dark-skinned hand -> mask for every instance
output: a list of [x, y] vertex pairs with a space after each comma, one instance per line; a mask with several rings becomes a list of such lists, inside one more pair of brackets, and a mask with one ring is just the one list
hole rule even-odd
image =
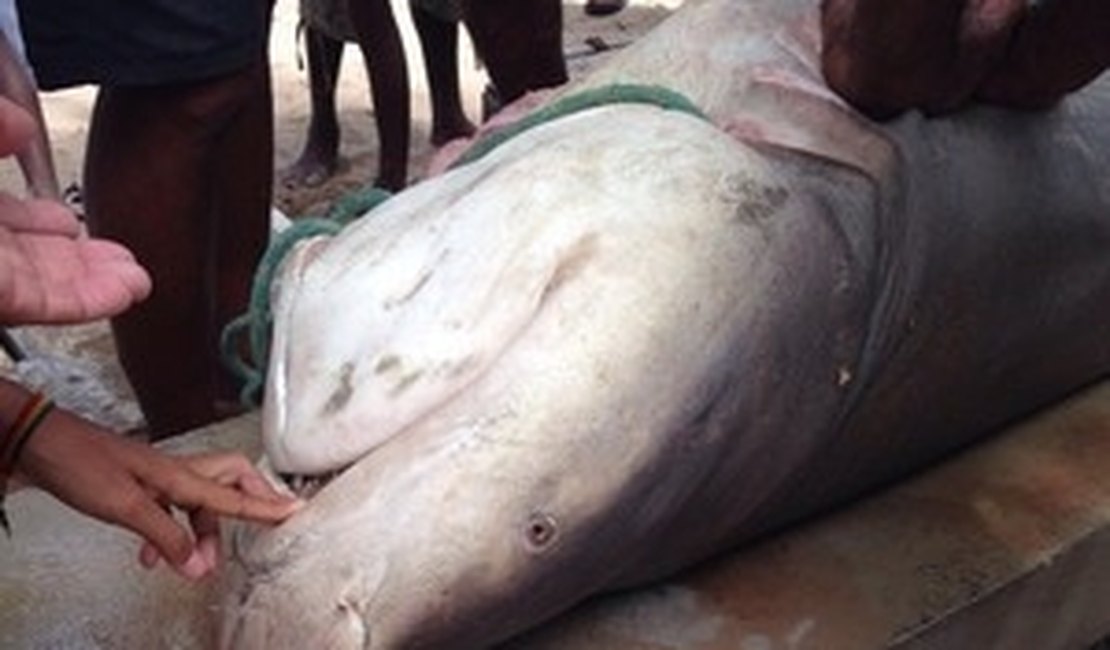
[[1102, 0], [1049, 0], [1030, 6], [1023, 0], [822, 0], [821, 15], [823, 39], [822, 67], [828, 85], [860, 110], [877, 119], [888, 119], [915, 108], [930, 114], [946, 113], [977, 100], [1018, 109], [1047, 108], [1096, 77], [1110, 62], [1110, 4]]

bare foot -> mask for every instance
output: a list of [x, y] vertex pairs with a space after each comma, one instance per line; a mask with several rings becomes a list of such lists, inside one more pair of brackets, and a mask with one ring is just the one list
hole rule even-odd
[[450, 118], [434, 122], [430, 139], [433, 146], [439, 147], [453, 140], [460, 138], [467, 138], [473, 135], [477, 130], [474, 124], [467, 119], [464, 115], [458, 115]]
[[339, 149], [340, 135], [338, 123], [334, 117], [323, 117], [315, 113], [310, 120], [304, 147], [297, 160], [280, 174], [280, 181], [285, 188], [303, 187], [314, 188], [323, 184], [337, 172], [339, 165]]
[[315, 188], [321, 186], [339, 170], [339, 158], [337, 152], [325, 152], [317, 150], [306, 145], [305, 149], [295, 162], [280, 173], [279, 180], [285, 188]]
[[373, 186], [386, 190], [392, 193], [401, 191], [407, 186], [407, 170], [396, 168], [381, 168], [373, 183]]

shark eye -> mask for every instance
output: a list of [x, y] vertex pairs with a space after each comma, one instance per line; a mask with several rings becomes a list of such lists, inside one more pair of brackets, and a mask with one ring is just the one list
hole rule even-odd
[[542, 513], [535, 513], [530, 516], [526, 527], [525, 534], [528, 545], [532, 550], [542, 550], [551, 544], [557, 536], [558, 530], [556, 521], [549, 515]]

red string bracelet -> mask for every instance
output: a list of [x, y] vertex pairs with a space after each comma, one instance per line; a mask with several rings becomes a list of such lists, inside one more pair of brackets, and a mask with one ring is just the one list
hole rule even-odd
[[3, 505], [7, 484], [13, 474], [20, 455], [27, 442], [54, 407], [54, 402], [43, 393], [35, 392], [29, 397], [20, 410], [16, 418], [5, 430], [0, 440], [0, 525], [10, 537], [11, 531], [9, 521]]

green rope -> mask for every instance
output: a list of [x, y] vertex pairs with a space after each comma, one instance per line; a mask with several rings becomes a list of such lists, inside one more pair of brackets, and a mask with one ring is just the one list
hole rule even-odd
[[[275, 274], [288, 253], [300, 240], [320, 236], [332, 236], [353, 220], [384, 202], [390, 195], [387, 191], [373, 187], [351, 193], [336, 201], [324, 218], [302, 218], [296, 220], [272, 240], [258, 265], [253, 281], [247, 312], [230, 322], [221, 333], [220, 343], [221, 359], [227, 369], [244, 384], [240, 392], [240, 401], [249, 408], [259, 405], [265, 380], [272, 322], [271, 289]], [[242, 341], [244, 336], [248, 337], [245, 356]]]
[[[272, 316], [270, 303], [271, 285], [283, 259], [298, 241], [310, 237], [333, 235], [350, 222], [373, 209], [390, 197], [387, 191], [372, 187], [351, 193], [336, 201], [323, 218], [299, 218], [272, 241], [260, 262], [253, 281], [248, 312], [229, 323], [221, 334], [220, 348], [222, 361], [229, 371], [244, 383], [239, 397], [245, 406], [255, 407], [259, 404], [265, 380]], [[527, 116], [513, 124], [482, 137], [451, 165], [452, 169], [479, 159], [508, 140], [528, 130], [556, 119], [586, 110], [612, 104], [638, 103], [684, 112], [706, 120], [706, 115], [682, 94], [660, 86], [628, 84], [614, 84], [580, 92], [563, 98]], [[241, 339], [248, 336], [248, 358], [243, 358]]]
[[682, 94], [662, 86], [633, 84], [613, 84], [589, 89], [564, 97], [508, 126], [492, 132], [481, 138], [450, 166], [453, 169], [477, 160], [505, 142], [524, 132], [553, 120], [590, 109], [613, 104], [631, 103], [653, 105], [664, 109], [684, 112], [702, 119], [709, 119], [698, 107]]
[[368, 187], [349, 193], [338, 199], [326, 213], [324, 218], [344, 226], [370, 211], [387, 200], [391, 195], [389, 191], [376, 187]]

